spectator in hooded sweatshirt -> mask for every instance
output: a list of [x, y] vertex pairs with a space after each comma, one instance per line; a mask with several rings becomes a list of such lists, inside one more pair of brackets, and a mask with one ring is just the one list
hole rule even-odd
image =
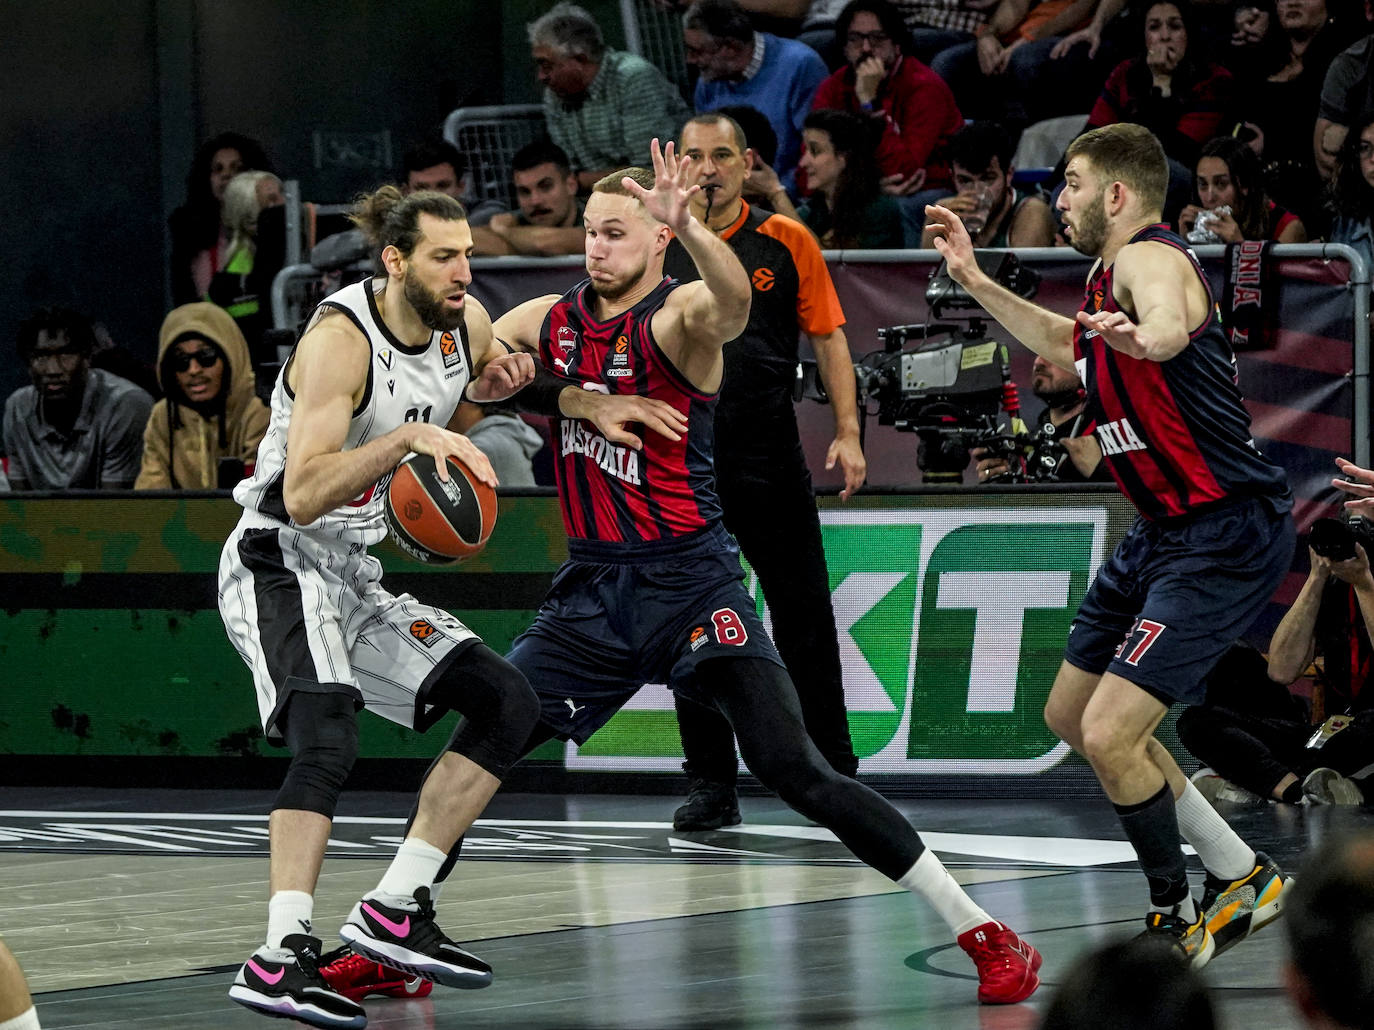
[[165, 319], [160, 331], [158, 373], [165, 397], [154, 405], [145, 430], [142, 465], [135, 489], [210, 489], [231, 487], [252, 470], [259, 444], [269, 424], [269, 410], [255, 392], [255, 381], [246, 341], [234, 319], [223, 309], [212, 303], [196, 302], [173, 309]]

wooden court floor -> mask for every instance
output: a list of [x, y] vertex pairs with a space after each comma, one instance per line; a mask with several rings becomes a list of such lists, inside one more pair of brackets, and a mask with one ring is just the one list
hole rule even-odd
[[[924, 904], [852, 859], [831, 837], [770, 798], [744, 798], [745, 825], [721, 832], [683, 835], [671, 832], [672, 797], [500, 795], [468, 839], [464, 862], [439, 899], [440, 925], [495, 966], [494, 985], [472, 993], [438, 989], [427, 1000], [368, 999], [369, 1026], [379, 1028], [625, 1028], [809, 1028], [1030, 1030], [1066, 966], [1085, 947], [1137, 931], [1145, 888], [1107, 805], [1096, 798], [1053, 801], [898, 801], [899, 805], [984, 908], [1030, 938], [1045, 955], [1042, 990], [1022, 1006], [979, 1007], [971, 966]], [[95, 791], [12, 789], [0, 814], [0, 931], [26, 969], [44, 1028], [242, 1028], [278, 1026], [229, 1002], [225, 993], [237, 967], [260, 941], [265, 921], [267, 792]], [[317, 897], [315, 925], [329, 948], [339, 921], [385, 867], [410, 799], [401, 794], [356, 794], [344, 800]], [[1283, 934], [1276, 924], [1226, 954], [1206, 971], [1226, 1027], [1299, 1025], [1282, 989]], [[1368, 820], [1361, 811], [1265, 807], [1228, 812], [1246, 838], [1298, 873], [1307, 847], [1338, 822]]]

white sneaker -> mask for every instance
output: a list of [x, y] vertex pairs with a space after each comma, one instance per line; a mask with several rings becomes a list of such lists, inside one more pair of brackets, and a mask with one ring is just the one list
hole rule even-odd
[[1322, 767], [1313, 770], [1307, 775], [1302, 784], [1304, 795], [1313, 805], [1361, 805], [1364, 801], [1363, 793], [1355, 782], [1330, 768]]
[[1209, 803], [1215, 806], [1219, 802], [1250, 805], [1262, 804], [1266, 799], [1221, 777], [1208, 767], [1203, 767], [1190, 777], [1192, 783]]

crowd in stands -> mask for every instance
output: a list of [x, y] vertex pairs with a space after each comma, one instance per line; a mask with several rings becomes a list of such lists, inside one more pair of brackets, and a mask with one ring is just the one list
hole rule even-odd
[[[511, 184], [517, 208], [479, 197], [467, 156], [440, 139], [422, 141], [407, 149], [396, 179], [404, 189], [445, 191], [468, 204], [476, 254], [542, 256], [580, 253], [582, 199], [595, 181], [616, 168], [647, 163], [650, 139], [672, 139], [694, 112], [725, 111], [745, 129], [751, 168], [743, 192], [750, 204], [801, 222], [827, 248], [926, 247], [924, 205], [938, 201], [960, 214], [984, 248], [1064, 245], [1055, 213], [1056, 155], [1083, 130], [1123, 120], [1147, 125], [1164, 144], [1172, 170], [1166, 218], [1194, 242], [1346, 242], [1374, 262], [1374, 47], [1368, 7], [1351, 0], [1157, 0], [654, 0], [677, 20], [692, 84], [681, 90], [647, 58], [608, 46], [602, 25], [575, 3], [558, 2], [527, 25], [532, 75], [542, 90], [546, 136], [512, 155]], [[171, 300], [154, 367], [112, 343], [105, 328], [73, 312], [41, 310], [22, 328], [17, 348], [34, 381], [6, 401], [4, 447], [11, 489], [222, 487], [249, 468], [264, 418], [254, 370], [275, 374], [269, 289], [289, 250], [283, 188], [265, 147], [244, 135], [226, 131], [206, 141], [194, 154], [183, 203], [169, 219]], [[357, 232], [340, 232], [317, 245], [311, 262], [330, 276], [372, 258]], [[1018, 154], [1035, 151], [1037, 168], [1018, 167]]]

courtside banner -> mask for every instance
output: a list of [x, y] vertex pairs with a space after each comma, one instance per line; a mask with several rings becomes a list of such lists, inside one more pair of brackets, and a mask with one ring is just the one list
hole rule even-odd
[[[1041, 713], [1076, 608], [1098, 566], [1131, 522], [1133, 509], [1115, 492], [972, 489], [915, 495], [858, 495], [845, 504], [823, 497], [821, 511], [851, 728], [864, 773], [898, 776], [937, 773], [1001, 776], [1047, 771], [1065, 760], [1065, 750], [1045, 729]], [[226, 639], [215, 603], [219, 550], [240, 512], [228, 496], [124, 497], [0, 500], [0, 653], [6, 680], [0, 695], [0, 754], [49, 756], [208, 757], [243, 763], [282, 753], [263, 742], [249, 673]], [[567, 548], [555, 497], [504, 496], [496, 531], [483, 554], [450, 569], [421, 566], [387, 543], [377, 548], [389, 588], [449, 609], [502, 653], [530, 622]], [[649, 685], [581, 750], [551, 742], [533, 756], [561, 764], [571, 773], [680, 771], [682, 754], [670, 696], [663, 686]], [[362, 758], [431, 758], [449, 734], [453, 717], [424, 735], [369, 715], [360, 719]], [[746, 567], [746, 581], [767, 624], [767, 603]]]
[[[1027, 774], [1051, 769], [1069, 753], [1045, 726], [1042, 713], [1075, 611], [1109, 546], [1132, 515], [1119, 497], [1098, 493], [1088, 505], [1081, 494], [1050, 497], [1002, 496], [977, 504], [958, 496], [930, 496], [889, 507], [827, 506], [821, 516], [853, 740], [863, 774]], [[569, 770], [678, 770], [682, 759], [671, 695], [664, 687], [651, 684], [584, 746], [566, 745], [565, 761]], [[767, 626], [768, 606], [751, 572], [747, 581]]]

